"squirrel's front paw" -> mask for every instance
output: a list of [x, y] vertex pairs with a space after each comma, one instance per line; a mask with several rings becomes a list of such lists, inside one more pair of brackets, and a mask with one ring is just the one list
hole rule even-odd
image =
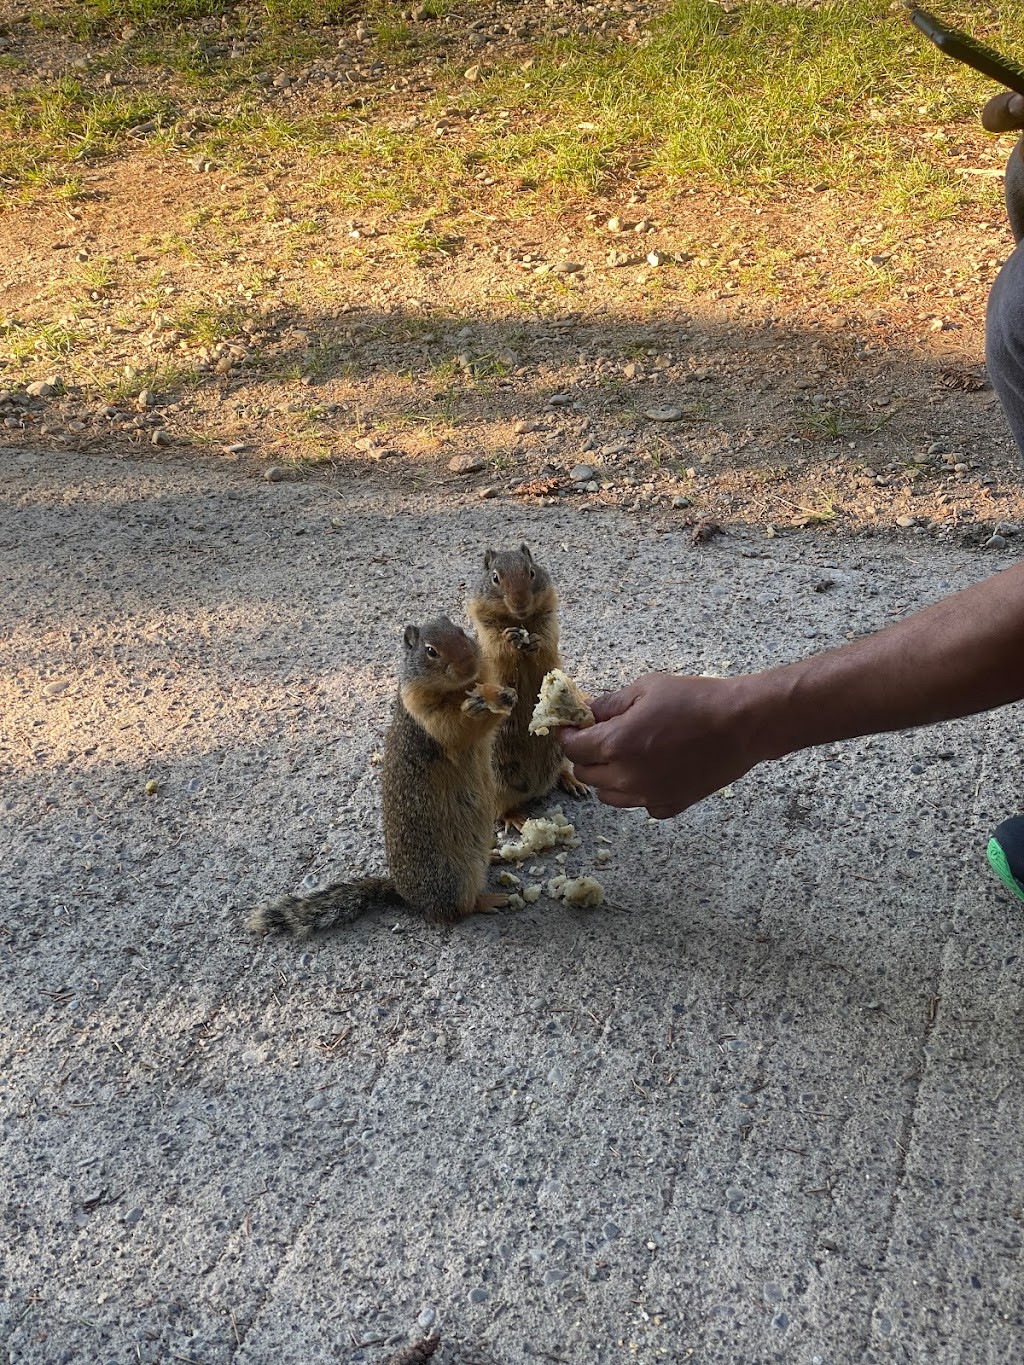
[[492, 684], [477, 684], [468, 693], [461, 709], [466, 714], [478, 716], [488, 713], [504, 716], [509, 715], [517, 700], [517, 693], [512, 688], [499, 688]]
[[508, 645], [523, 653], [533, 653], [537, 651], [540, 645], [540, 638], [521, 627], [508, 627], [503, 632], [503, 637]]

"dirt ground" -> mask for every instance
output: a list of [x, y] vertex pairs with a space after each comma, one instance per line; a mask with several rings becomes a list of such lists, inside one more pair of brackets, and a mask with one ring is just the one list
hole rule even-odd
[[[473, 209], [431, 213], [423, 186], [413, 202], [355, 211], [302, 151], [212, 161], [196, 154], [185, 108], [174, 146], [151, 146], [144, 131], [119, 156], [84, 167], [76, 195], [11, 201], [0, 219], [0, 411], [6, 438], [24, 445], [134, 454], [191, 447], [271, 477], [306, 477], [309, 470], [366, 487], [548, 502], [571, 499], [776, 531], [816, 525], [842, 535], [884, 529], [985, 543], [999, 522], [1005, 535], [1024, 518], [1020, 466], [983, 368], [983, 314], [989, 285], [1012, 245], [999, 200], [999, 168], [1011, 144], [959, 129], [953, 161], [973, 195], [952, 217], [884, 213], [867, 193], [825, 185], [746, 194], [670, 185], [637, 171], [599, 194], [544, 198], [479, 169]], [[400, 77], [385, 64], [363, 65], [366, 117], [396, 128], [421, 124], [433, 90], [430, 65], [404, 64]], [[10, 81], [71, 70], [84, 48], [13, 25], [8, 50], [20, 61]], [[467, 23], [448, 22], [447, 61], [456, 67], [497, 42], [529, 57], [529, 35], [510, 33], [496, 8]], [[307, 67], [265, 94], [292, 112], [354, 97]], [[438, 139], [468, 137], [474, 118], [457, 108], [431, 123]], [[173, 78], [145, 70], [117, 78], [176, 96]], [[564, 6], [537, 20], [551, 30], [570, 20]], [[51, 394], [25, 395], [30, 381], [50, 381]]]

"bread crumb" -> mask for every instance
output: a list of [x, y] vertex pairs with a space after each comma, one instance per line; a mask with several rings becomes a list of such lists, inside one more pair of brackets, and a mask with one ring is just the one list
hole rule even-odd
[[549, 848], [566, 843], [575, 836], [575, 827], [566, 820], [560, 807], [555, 807], [540, 817], [528, 819], [524, 824], [517, 840], [501, 845], [498, 851], [501, 858], [507, 862], [519, 862]]
[[543, 887], [542, 883], [534, 883], [525, 887], [522, 892], [522, 899], [528, 904], [533, 904], [538, 901], [543, 891]]
[[583, 876], [573, 879], [559, 876], [550, 880], [547, 885], [547, 895], [553, 899], [562, 899], [567, 903], [585, 907], [593, 907], [603, 903], [605, 895], [603, 885], [591, 876]]
[[525, 908], [526, 902], [524, 896], [514, 893], [509, 895], [507, 903], [509, 909], [520, 910]]
[[519, 889], [522, 884], [520, 879], [513, 873], [506, 869], [499, 874], [498, 881], [501, 886]]

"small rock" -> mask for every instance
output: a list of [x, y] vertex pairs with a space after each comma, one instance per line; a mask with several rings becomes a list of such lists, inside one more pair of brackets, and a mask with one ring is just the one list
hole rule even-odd
[[159, 789], [159, 782], [155, 779], [149, 779], [145, 785], [145, 793], [150, 796], [158, 794]]
[[143, 1209], [140, 1207], [135, 1207], [126, 1213], [121, 1220], [126, 1226], [133, 1226], [139, 1222], [143, 1215]]
[[275, 88], [282, 89], [290, 87], [292, 83], [292, 78], [287, 72], [280, 72], [274, 78], [272, 83]]
[[470, 1291], [469, 1298], [470, 1302], [474, 1304], [481, 1304], [487, 1301], [489, 1295], [487, 1290], [482, 1287], [477, 1287]]
[[982, 548], [987, 549], [1001, 550], [1006, 548], [1007, 544], [1007, 539], [1003, 536], [998, 534], [994, 534], [984, 542]]
[[482, 500], [489, 500], [497, 497], [499, 493], [499, 488], [492, 486], [486, 486], [477, 490], [477, 496]]
[[265, 470], [263, 476], [264, 480], [270, 482], [277, 482], [284, 481], [287, 477], [285, 469], [278, 465], [269, 465]]
[[155, 120], [148, 120], [128, 130], [128, 136], [135, 138], [143, 138], [155, 132], [157, 128], [157, 124]]
[[520, 419], [514, 425], [513, 429], [516, 434], [526, 434], [543, 429], [543, 425], [538, 419]]
[[551, 396], [548, 401], [550, 406], [567, 406], [571, 404], [573, 400], [572, 395], [567, 393], [559, 393]]
[[474, 64], [465, 70], [464, 77], [469, 83], [475, 83], [480, 79], [482, 68], [480, 64]]
[[575, 262], [565, 261], [560, 261], [551, 266], [551, 273], [562, 274], [572, 274], [577, 273], [583, 270], [583, 265]]
[[484, 468], [484, 462], [480, 457], [470, 454], [453, 456], [448, 463], [448, 469], [454, 473], [466, 475], [478, 472]]
[[608, 1221], [603, 1228], [603, 1234], [606, 1240], [611, 1241], [617, 1239], [620, 1235], [620, 1228], [613, 1222]]
[[135, 403], [136, 410], [143, 411], [152, 405], [153, 399], [152, 391], [148, 388], [144, 388], [138, 393]]
[[159, 447], [165, 447], [170, 446], [173, 442], [171, 435], [164, 427], [158, 427], [152, 433], [151, 440], [153, 445]]
[[656, 251], [651, 251], [646, 258], [647, 262], [652, 268], [657, 268], [665, 264], [669, 257], [664, 253]]
[[904, 515], [896, 519], [896, 524], [899, 528], [906, 529], [916, 526], [917, 520], [915, 516]]
[[67, 680], [56, 680], [45, 685], [43, 690], [45, 695], [51, 697], [59, 695], [65, 691], [70, 685]]
[[649, 420], [662, 423], [672, 422], [680, 420], [684, 415], [684, 411], [676, 407], [660, 407], [645, 410], [644, 414]]
[[430, 1304], [424, 1306], [417, 1318], [416, 1323], [417, 1327], [425, 1331], [430, 1329], [434, 1325], [437, 1316], [436, 1309]]
[[672, 498], [671, 506], [675, 509], [679, 510], [691, 508], [692, 504], [690, 499], [681, 495], [677, 495]]
[[36, 398], [49, 398], [54, 396], [57, 391], [57, 384], [52, 381], [36, 381], [26, 386], [26, 392], [28, 396]]
[[594, 479], [596, 472], [591, 465], [583, 464], [579, 464], [572, 469], [570, 473], [570, 478], [575, 482], [582, 483], [586, 483]]

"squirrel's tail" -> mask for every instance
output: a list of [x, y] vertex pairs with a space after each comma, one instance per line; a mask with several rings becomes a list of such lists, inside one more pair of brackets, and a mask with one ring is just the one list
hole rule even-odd
[[333, 884], [307, 896], [287, 895], [251, 911], [247, 921], [248, 927], [257, 932], [282, 931], [304, 938], [315, 930], [325, 930], [350, 924], [364, 913], [379, 907], [400, 905], [402, 900], [393, 883], [385, 879], [370, 878]]

